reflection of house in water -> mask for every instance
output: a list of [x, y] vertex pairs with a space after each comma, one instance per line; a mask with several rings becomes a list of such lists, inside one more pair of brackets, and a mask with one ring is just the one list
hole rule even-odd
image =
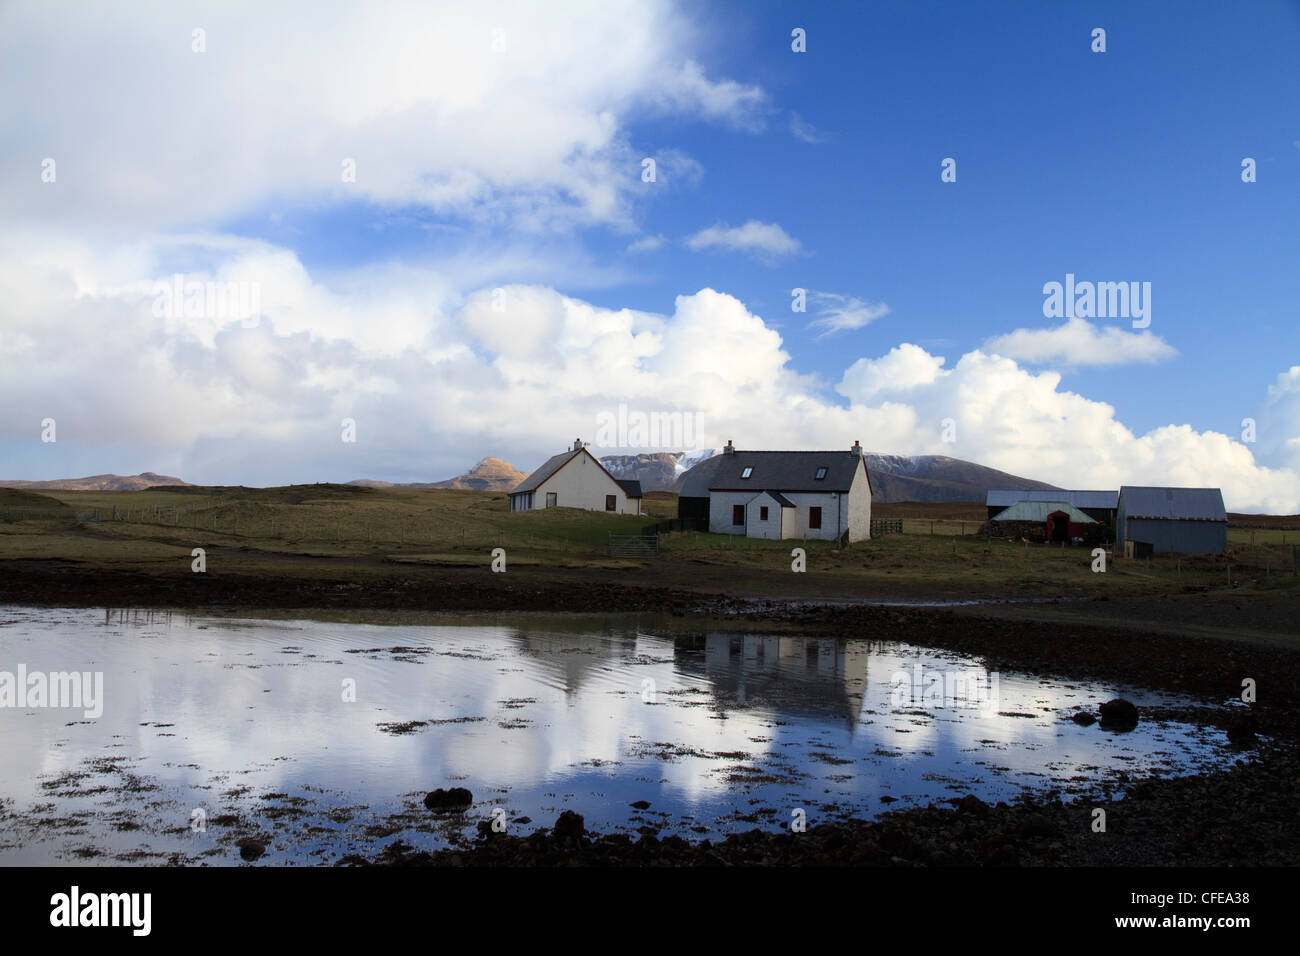
[[618, 663], [636, 655], [638, 633], [635, 628], [615, 627], [606, 621], [598, 632], [588, 623], [572, 633], [564, 633], [554, 626], [534, 631], [516, 627], [508, 631], [509, 640], [519, 653], [540, 663], [551, 679], [548, 683], [568, 694], [573, 694], [589, 681], [602, 678], [610, 684], [628, 685], [628, 679], [618, 674]]
[[867, 688], [869, 648], [866, 642], [821, 638], [757, 635], [712, 634], [706, 638], [703, 656], [678, 648], [677, 665], [682, 671], [701, 673], [711, 683], [720, 702], [755, 707], [769, 706], [794, 715], [825, 717], [828, 713], [841, 715], [851, 729], [857, 725]]
[[[509, 630], [510, 641], [519, 653], [542, 665], [548, 683], [570, 695], [593, 683], [623, 688], [639, 694], [642, 689], [640, 668], [626, 666], [637, 659], [671, 660], [676, 673], [707, 683], [713, 705], [723, 715], [731, 707], [769, 708], [787, 715], [816, 717], [841, 716], [852, 730], [859, 720], [867, 688], [869, 643], [823, 638], [729, 634], [709, 634], [704, 639], [681, 637], [676, 640], [639, 634], [636, 629], [606, 622], [597, 633], [590, 622], [572, 633], [562, 633], [555, 626], [537, 630], [515, 627]], [[658, 690], [671, 693], [675, 688], [661, 684]]]

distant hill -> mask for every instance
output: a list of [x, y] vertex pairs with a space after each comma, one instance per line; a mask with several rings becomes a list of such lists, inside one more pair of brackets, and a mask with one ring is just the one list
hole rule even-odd
[[628, 479], [640, 481], [643, 493], [671, 490], [679, 477], [695, 464], [714, 455], [714, 448], [701, 451], [648, 453], [622, 456], [607, 456], [599, 459], [602, 465], [617, 479]]
[[496, 457], [488, 456], [480, 461], [467, 473], [444, 481], [399, 483], [370, 479], [358, 479], [348, 483], [352, 485], [380, 488], [439, 488], [486, 491], [509, 491], [527, 477], [527, 473], [521, 472], [510, 463]]
[[430, 485], [435, 488], [452, 488], [468, 490], [507, 491], [515, 487], [527, 477], [527, 473], [520, 471], [512, 464], [496, 457], [488, 456], [481, 460], [466, 474]]
[[[983, 502], [989, 489], [1055, 489], [1053, 485], [1008, 474], [963, 460], [944, 456], [897, 456], [870, 454], [865, 455], [873, 489], [873, 500], [884, 502]], [[678, 490], [683, 476], [697, 464], [719, 453], [715, 448], [688, 452], [670, 452], [604, 457], [599, 459], [615, 478], [641, 481], [643, 492]], [[356, 479], [348, 485], [375, 488], [442, 488], [499, 492], [511, 490], [528, 476], [501, 458], [490, 456], [479, 461], [468, 473], [443, 481], [398, 483], [372, 479]], [[136, 491], [151, 487], [197, 488], [179, 478], [147, 472], [132, 476], [106, 474], [82, 478], [41, 481], [0, 481], [0, 488], [38, 490], [89, 491]]]
[[35, 490], [90, 491], [136, 491], [155, 486], [189, 487], [189, 483], [175, 477], [146, 472], [133, 476], [122, 476], [111, 474], [104, 474], [82, 478], [62, 479], [43, 481], [20, 481], [16, 480], [0, 481], [0, 487]]
[[874, 501], [891, 502], [955, 502], [960, 501], [985, 502], [988, 490], [1056, 490], [1057, 486], [1013, 475], [964, 460], [943, 456], [895, 456], [867, 453], [866, 462], [871, 480]]
[[[867, 453], [865, 457], [872, 488], [872, 500], [879, 502], [984, 502], [990, 489], [1022, 490], [1055, 490], [1056, 486], [1006, 473], [970, 462], [945, 456], [901, 456]], [[683, 479], [679, 477], [670, 490], [679, 491]]]

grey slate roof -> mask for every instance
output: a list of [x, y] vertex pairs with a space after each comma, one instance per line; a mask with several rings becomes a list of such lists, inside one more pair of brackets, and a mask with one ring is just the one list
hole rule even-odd
[[[737, 451], [731, 454], [721, 454], [707, 461], [717, 463], [707, 484], [708, 490], [775, 490], [787, 492], [848, 492], [863, 455], [845, 450], [823, 451]], [[827, 467], [825, 479], [816, 480], [815, 475], [819, 467]], [[746, 467], [752, 467], [751, 478], [740, 477]]]
[[517, 486], [508, 493], [513, 495], [536, 490], [543, 482], [574, 457], [582, 453], [584, 449], [572, 449], [551, 457]]
[[1199, 488], [1124, 486], [1119, 490], [1126, 518], [1180, 520], [1227, 521], [1227, 516], [1220, 488]]
[[683, 477], [682, 484], [679, 493], [680, 497], [708, 498], [710, 485], [714, 474], [723, 463], [724, 454], [718, 454], [702, 461], [690, 468]]
[[1079, 490], [990, 490], [987, 494], [986, 506], [991, 507], [1009, 507], [1020, 501], [1055, 502], [1065, 502], [1077, 508], [1112, 509], [1117, 507], [1119, 491]]
[[1022, 521], [1045, 522], [1048, 515], [1058, 511], [1064, 512], [1071, 523], [1097, 523], [1094, 519], [1068, 503], [1059, 501], [1052, 502], [1042, 501], [1019, 501], [995, 515], [991, 521]]
[[643, 498], [641, 485], [639, 480], [615, 479], [616, 482], [629, 498]]
[[776, 491], [764, 490], [759, 495], [765, 494], [772, 498], [781, 508], [794, 508], [795, 506], [792, 502], [780, 493]]

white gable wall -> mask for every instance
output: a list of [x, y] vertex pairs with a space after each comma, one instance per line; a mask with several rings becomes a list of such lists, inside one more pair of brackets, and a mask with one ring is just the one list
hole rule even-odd
[[872, 505], [870, 483], [864, 461], [858, 468], [849, 492], [846, 527], [848, 528], [850, 542], [870, 540], [871, 510]]
[[[794, 509], [783, 509], [774, 498], [765, 493], [753, 498], [746, 507], [746, 522], [745, 535], [751, 537], [778, 540], [783, 536], [783, 513], [791, 513]], [[767, 521], [761, 518], [763, 508], [767, 508]]]
[[547, 507], [547, 494], [554, 493], [557, 497], [555, 507], [570, 507], [605, 512], [605, 495], [615, 495], [615, 514], [639, 514], [639, 509], [635, 507], [630, 508], [626, 494], [591, 454], [585, 450], [580, 454], [575, 456], [538, 486], [533, 493], [533, 508], [538, 509]]

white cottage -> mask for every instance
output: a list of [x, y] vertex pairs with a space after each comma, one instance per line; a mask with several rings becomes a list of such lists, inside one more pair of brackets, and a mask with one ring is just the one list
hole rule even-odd
[[511, 511], [523, 511], [554, 507], [570, 507], [616, 514], [641, 515], [642, 494], [639, 481], [618, 480], [585, 448], [581, 440], [575, 440], [573, 448], [549, 459], [509, 493]]
[[871, 487], [860, 443], [845, 451], [739, 451], [729, 441], [722, 454], [711, 460], [708, 475], [709, 531], [775, 539], [814, 539], [835, 540], [847, 532], [848, 542], [869, 540], [871, 521]]

